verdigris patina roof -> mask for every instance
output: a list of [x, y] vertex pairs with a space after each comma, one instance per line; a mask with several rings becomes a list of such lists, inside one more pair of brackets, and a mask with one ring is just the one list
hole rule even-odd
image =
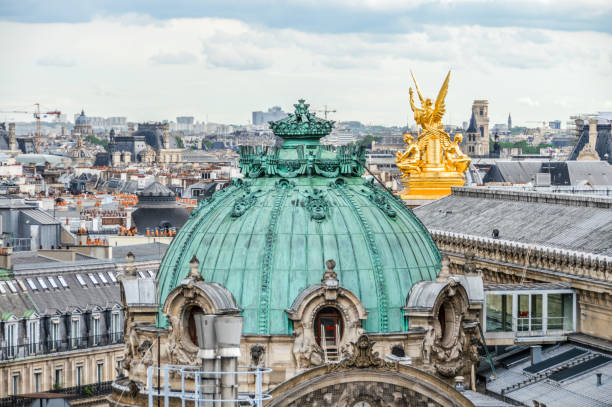
[[[340, 285], [358, 296], [369, 313], [365, 328], [369, 332], [388, 332], [402, 330], [402, 308], [412, 285], [418, 281], [435, 279], [440, 268], [440, 254], [429, 233], [403, 202], [362, 177], [365, 164], [365, 150], [356, 146], [345, 146], [334, 150], [316, 143], [321, 134], [313, 134], [312, 127], [295, 123], [301, 134], [279, 134], [284, 140], [283, 147], [265, 149], [241, 147], [240, 167], [245, 178], [235, 180], [227, 187], [200, 203], [171, 244], [160, 266], [158, 292], [160, 308], [168, 295], [189, 273], [189, 262], [194, 255], [200, 260], [199, 271], [205, 281], [219, 283], [232, 293], [238, 306], [243, 309], [245, 334], [291, 334], [291, 327], [286, 311], [303, 290], [320, 282], [327, 259], [334, 259]], [[307, 105], [301, 101], [296, 106], [296, 114], [288, 118], [306, 115], [308, 123], [317, 122], [331, 129], [333, 123], [317, 118], [307, 111]], [[165, 327], [168, 323], [160, 312], [158, 324]]]

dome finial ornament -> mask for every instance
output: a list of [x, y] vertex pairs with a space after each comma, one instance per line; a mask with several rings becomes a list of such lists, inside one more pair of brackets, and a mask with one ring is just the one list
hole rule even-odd
[[339, 285], [339, 281], [337, 277], [337, 273], [334, 270], [336, 263], [333, 259], [330, 259], [325, 262], [327, 269], [323, 276], [322, 283], [325, 288], [337, 288]]
[[306, 103], [304, 99], [299, 99], [297, 104], [294, 104], [295, 109], [295, 113], [289, 114], [286, 118], [276, 121], [269, 122], [270, 128], [276, 136], [281, 137], [285, 142], [283, 147], [293, 146], [301, 144], [319, 145], [319, 139], [326, 136], [331, 133], [335, 122], [319, 118], [308, 110], [310, 105]]

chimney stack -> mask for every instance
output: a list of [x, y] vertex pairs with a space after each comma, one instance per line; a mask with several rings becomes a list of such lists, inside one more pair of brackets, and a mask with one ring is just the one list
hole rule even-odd
[[13, 251], [13, 247], [3, 247], [5, 248], [0, 248], [0, 268], [3, 268], [9, 270], [12, 268], [11, 256]]

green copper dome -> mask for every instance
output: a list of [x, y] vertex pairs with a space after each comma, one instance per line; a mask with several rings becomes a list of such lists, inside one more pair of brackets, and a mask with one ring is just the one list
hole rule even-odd
[[[243, 310], [245, 334], [290, 334], [292, 329], [286, 311], [302, 290], [321, 281], [327, 259], [334, 259], [340, 285], [357, 295], [368, 312], [366, 332], [389, 332], [402, 330], [402, 309], [412, 285], [418, 281], [435, 279], [440, 268], [441, 255], [427, 230], [401, 201], [362, 177], [365, 163], [365, 152], [361, 147], [347, 146], [332, 150], [315, 142], [331, 130], [333, 122], [323, 120], [308, 112], [308, 105], [301, 99], [296, 106], [296, 114], [270, 125], [274, 132], [286, 140], [282, 148], [256, 149], [249, 147], [241, 147], [240, 167], [244, 176], [199, 205], [172, 242], [160, 266], [158, 292], [160, 309], [168, 295], [188, 274], [190, 261], [194, 254], [200, 261], [200, 272], [205, 281], [216, 282], [227, 287]], [[159, 325], [166, 326], [167, 322], [160, 312]]]

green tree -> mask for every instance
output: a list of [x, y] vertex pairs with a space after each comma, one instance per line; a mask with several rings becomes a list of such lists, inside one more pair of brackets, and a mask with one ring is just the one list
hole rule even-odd
[[102, 140], [93, 135], [90, 135], [85, 138], [85, 142], [86, 141], [93, 144], [100, 145], [107, 151], [109, 151], [109, 149], [108, 144], [109, 144], [108, 140]]
[[181, 137], [179, 136], [174, 136], [177, 144], [178, 148], [184, 148], [184, 143]]

